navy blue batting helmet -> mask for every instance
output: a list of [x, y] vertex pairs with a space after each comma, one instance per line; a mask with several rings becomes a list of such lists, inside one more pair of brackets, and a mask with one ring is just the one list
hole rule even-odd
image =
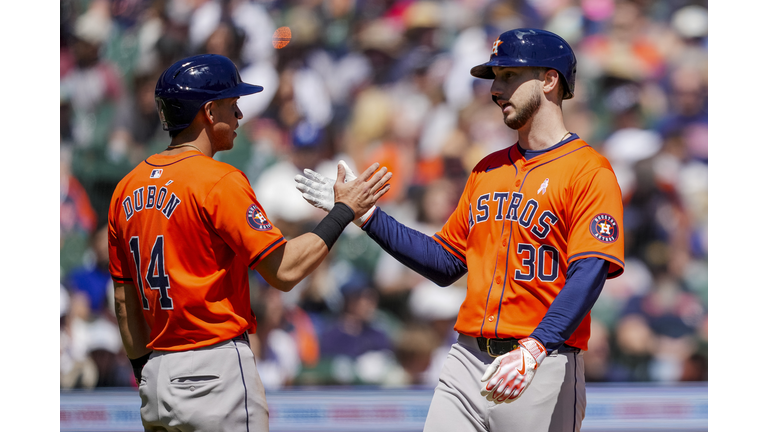
[[495, 76], [491, 67], [543, 67], [557, 70], [566, 84], [563, 99], [569, 99], [573, 97], [575, 85], [576, 67], [576, 57], [571, 47], [563, 38], [555, 34], [544, 30], [529, 28], [521, 28], [512, 30], [502, 33], [494, 43], [489, 62], [473, 67], [470, 72], [475, 77], [493, 80]]
[[264, 87], [243, 83], [236, 66], [231, 60], [224, 56], [212, 54], [204, 54], [185, 58], [175, 63], [163, 72], [156, 85], [155, 96], [158, 111], [164, 130], [169, 131], [181, 130], [189, 126], [199, 110], [205, 103], [215, 100], [241, 96], [261, 92]]

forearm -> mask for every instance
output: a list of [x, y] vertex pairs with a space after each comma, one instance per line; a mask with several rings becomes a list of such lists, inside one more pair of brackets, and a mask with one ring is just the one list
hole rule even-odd
[[543, 344], [549, 353], [558, 348], [570, 337], [594, 305], [601, 292], [607, 277], [609, 262], [598, 258], [585, 258], [574, 262], [569, 266], [564, 287], [554, 300], [545, 316], [531, 335]]
[[467, 270], [463, 262], [446, 250], [432, 238], [425, 234], [401, 224], [378, 207], [363, 228], [371, 238], [393, 257], [403, 264], [437, 284], [441, 286], [448, 286], [465, 274]]
[[320, 237], [313, 233], [307, 233], [288, 241], [265, 258], [257, 265], [256, 269], [271, 286], [285, 292], [289, 291], [303, 279], [316, 269], [329, 252], [327, 245]]
[[346, 226], [355, 218], [355, 214], [347, 205], [338, 203], [311, 233], [307, 233], [289, 241], [271, 253], [258, 264], [256, 268], [270, 285], [282, 291], [289, 291], [303, 279], [316, 269], [329, 252], [332, 246], [341, 234]]
[[116, 282], [114, 285], [115, 307], [115, 312], [118, 323], [118, 327], [126, 354], [131, 359], [139, 358], [152, 351], [147, 346], [150, 341], [150, 329], [144, 318], [141, 303], [134, 285]]

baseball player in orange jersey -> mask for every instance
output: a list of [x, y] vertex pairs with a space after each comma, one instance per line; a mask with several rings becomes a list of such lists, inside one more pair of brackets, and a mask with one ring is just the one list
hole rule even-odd
[[163, 125], [173, 138], [167, 150], [147, 158], [121, 181], [114, 192], [109, 213], [110, 272], [115, 283], [115, 307], [124, 347], [133, 364], [142, 403], [140, 412], [146, 431], [268, 431], [268, 413], [266, 399], [247, 336], [256, 326], [250, 307], [248, 268], [256, 269], [272, 287], [288, 291], [318, 266], [349, 221], [362, 216], [388, 188], [389, 173], [373, 164], [365, 174], [370, 180], [337, 184], [335, 208], [311, 232], [287, 241], [271, 223], [242, 171], [211, 158], [216, 152], [231, 149], [242, 114], [237, 105], [238, 97], [262, 91], [262, 87], [243, 83], [234, 64], [224, 56], [202, 55], [180, 60], [162, 74], [156, 86], [156, 100]]
[[[492, 79], [491, 96], [501, 109], [506, 125], [518, 131], [519, 142], [485, 157], [472, 169], [457, 207], [441, 230], [431, 237], [404, 226], [376, 208], [361, 226], [377, 243], [404, 264], [444, 287], [468, 272], [467, 295], [459, 311], [455, 329], [460, 335], [445, 361], [426, 421], [424, 431], [579, 431], [586, 409], [583, 356], [590, 334], [589, 312], [607, 279], [623, 273], [622, 199], [616, 177], [608, 161], [563, 125], [561, 102], [573, 96], [576, 68], [576, 58], [568, 43], [555, 34], [536, 29], [518, 29], [502, 33], [493, 45], [489, 61], [470, 70], [473, 77]], [[296, 178], [297, 187], [311, 204], [329, 210], [333, 202], [332, 181], [308, 170]]]

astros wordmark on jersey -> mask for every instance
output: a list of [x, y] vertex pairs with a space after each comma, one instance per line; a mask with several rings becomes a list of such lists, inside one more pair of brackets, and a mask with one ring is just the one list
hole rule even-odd
[[[523, 157], [517, 145], [491, 154], [478, 163], [470, 175], [457, 208], [442, 229], [433, 236], [446, 249], [466, 263], [468, 270], [468, 291], [455, 328], [460, 333], [491, 338], [526, 337], [533, 332], [564, 285], [569, 264], [580, 258], [595, 257], [610, 261], [609, 279], [623, 273], [624, 238], [618, 227], [622, 226], [623, 211], [620, 190], [614, 173], [608, 161], [582, 140], [575, 136], [571, 139], [545, 152], [536, 153], [528, 152], [529, 160]], [[588, 314], [565, 344], [586, 350], [589, 336], [590, 319]], [[496, 251], [495, 259], [488, 259], [488, 251]]]
[[155, 350], [178, 351], [207, 346], [234, 338], [255, 325], [250, 306], [248, 283], [248, 267], [252, 268], [265, 256], [286, 241], [279, 230], [272, 225], [257, 200], [245, 175], [233, 167], [198, 153], [185, 152], [175, 156], [153, 155], [139, 165], [119, 183], [113, 195], [109, 215], [110, 272], [114, 280], [134, 284], [142, 301], [145, 317], [151, 328], [150, 347]]

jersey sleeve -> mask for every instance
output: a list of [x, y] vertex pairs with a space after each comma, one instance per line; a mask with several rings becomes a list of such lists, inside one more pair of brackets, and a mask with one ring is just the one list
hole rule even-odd
[[109, 271], [112, 278], [115, 282], [124, 283], [134, 283], [130, 270], [131, 263], [123, 246], [119, 240], [116, 218], [120, 216], [116, 209], [114, 201], [110, 207], [108, 221], [108, 242], [109, 264]]
[[621, 193], [615, 174], [609, 168], [600, 167], [583, 175], [574, 182], [572, 194], [572, 212], [568, 243], [568, 265], [572, 264], [576, 260], [588, 257], [601, 258], [609, 262], [608, 278], [615, 278], [624, 272], [624, 250], [623, 209]]
[[434, 239], [421, 232], [408, 227], [400, 223], [377, 207], [362, 228], [384, 250], [400, 262], [440, 286], [447, 286], [453, 283], [466, 273], [466, 264], [451, 253], [441, 244]]
[[440, 245], [462, 261], [466, 267], [467, 240], [470, 228], [469, 224], [472, 209], [470, 207], [469, 198], [471, 191], [471, 185], [474, 178], [474, 171], [470, 176], [466, 184], [456, 208], [439, 232], [435, 233], [433, 237]]
[[234, 251], [248, 262], [250, 268], [254, 268], [264, 257], [286, 242], [280, 230], [274, 226], [268, 218], [265, 211], [258, 202], [251, 186], [244, 174], [239, 171], [234, 171], [225, 175], [211, 190], [205, 199], [203, 206], [204, 216], [216, 232]]

